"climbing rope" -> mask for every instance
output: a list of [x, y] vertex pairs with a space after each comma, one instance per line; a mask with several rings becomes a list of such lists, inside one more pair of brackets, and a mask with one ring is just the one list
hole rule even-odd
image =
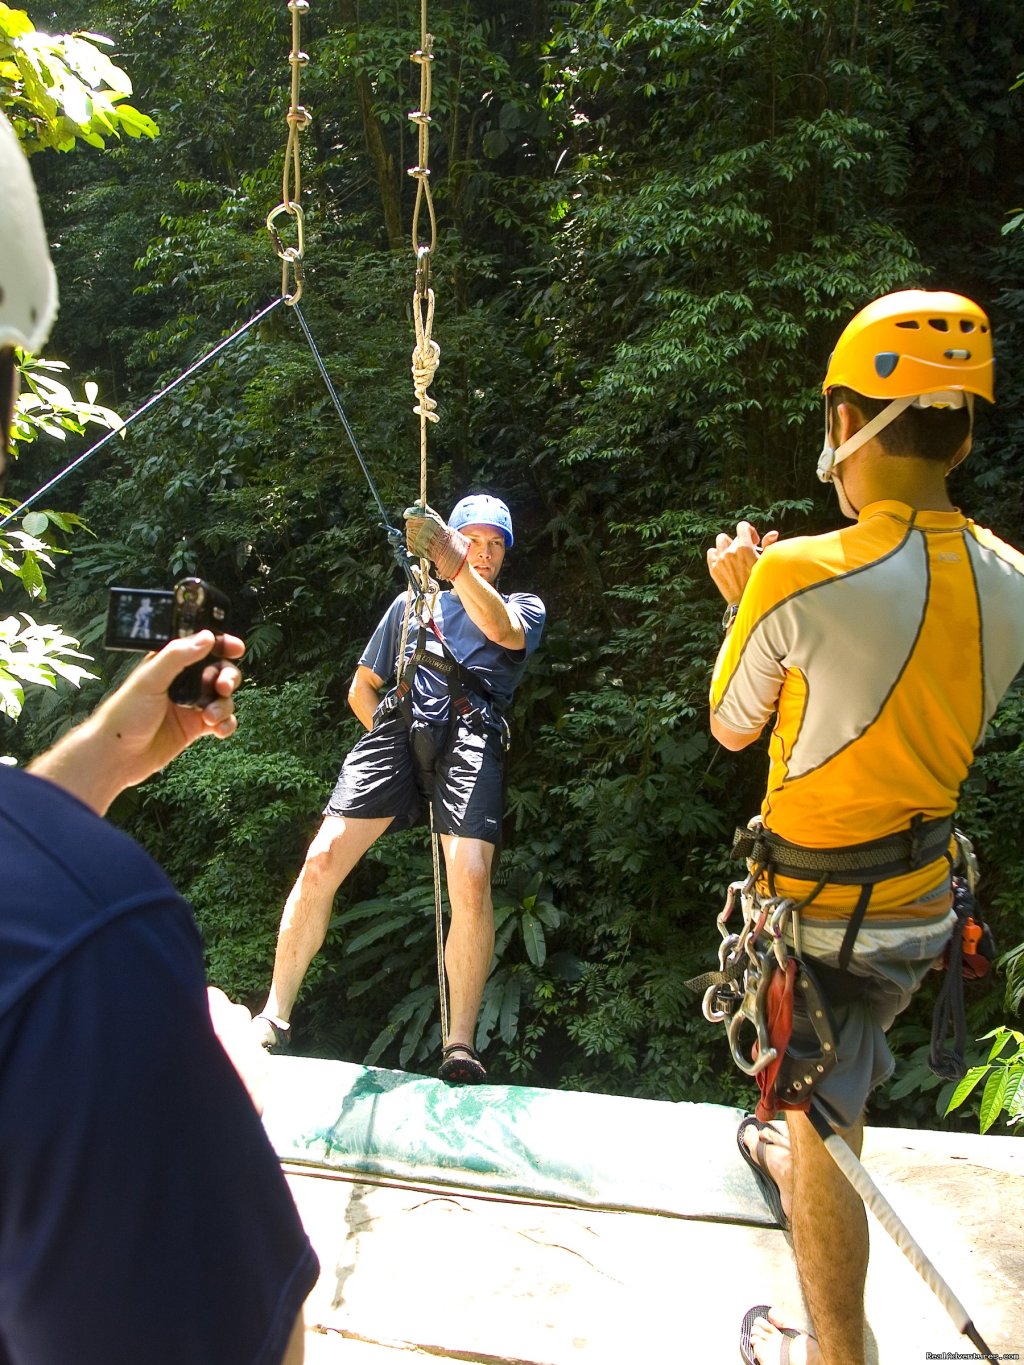
[[[427, 458], [427, 433], [429, 424], [439, 420], [435, 400], [426, 392], [433, 381], [440, 359], [440, 346], [432, 339], [435, 299], [430, 282], [432, 255], [436, 245], [437, 231], [436, 217], [430, 185], [429, 140], [432, 94], [433, 37], [427, 30], [427, 0], [421, 0], [420, 46], [410, 57], [420, 68], [420, 107], [407, 116], [418, 129], [418, 163], [407, 172], [417, 183], [411, 233], [412, 249], [416, 263], [415, 286], [412, 302], [416, 341], [412, 356], [412, 372], [416, 404], [413, 410], [420, 419], [420, 498], [426, 504]], [[420, 219], [424, 206], [428, 213], [430, 228], [429, 241], [420, 241]]]
[[49, 480], [0, 520], [0, 530], [19, 517], [117, 436], [122, 435], [128, 427], [155, 407], [180, 386], [192, 378], [285, 300], [278, 298], [262, 309], [228, 336], [214, 346], [192, 365], [144, 403], [126, 419]]
[[[436, 402], [428, 393], [440, 361], [440, 346], [431, 338], [436, 300], [429, 279], [437, 235], [436, 216], [430, 187], [429, 132], [431, 120], [433, 37], [427, 30], [427, 0], [420, 0], [420, 46], [410, 57], [420, 70], [420, 106], [407, 116], [418, 129], [417, 164], [407, 172], [417, 183], [410, 238], [416, 265], [412, 306], [415, 334], [411, 366], [416, 403], [413, 410], [420, 420], [420, 504], [427, 506], [428, 431], [430, 424], [439, 421]], [[435, 932], [442, 1047], [448, 1044], [450, 1017], [444, 957], [444, 938], [439, 839], [430, 808], [430, 828], [435, 910]], [[418, 594], [410, 587], [399, 652], [399, 661], [404, 661], [410, 617], [414, 610], [421, 619], [432, 612], [426, 596], [430, 586], [429, 561], [420, 560], [420, 585]], [[424, 206], [429, 214], [429, 241], [420, 241], [420, 221]]]
[[[309, 9], [309, 0], [288, 0], [288, 8], [292, 17], [292, 48], [288, 59], [291, 69], [291, 89], [289, 109], [286, 115], [288, 130], [282, 174], [282, 202], [268, 214], [267, 227], [282, 263], [281, 297], [288, 306], [295, 306], [301, 298], [304, 280], [304, 215], [299, 201], [301, 190], [300, 136], [312, 120], [310, 114], [300, 103], [301, 70], [308, 64], [309, 57], [301, 48], [301, 18]], [[284, 213], [295, 221], [296, 245], [285, 246], [275, 222]]]

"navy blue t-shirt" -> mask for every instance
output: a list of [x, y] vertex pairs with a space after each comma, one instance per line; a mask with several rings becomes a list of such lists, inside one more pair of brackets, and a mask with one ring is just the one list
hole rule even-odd
[[[479, 677], [488, 691], [473, 694], [475, 701], [489, 711], [492, 697], [503, 711], [511, 702], [514, 691], [521, 680], [529, 658], [541, 641], [546, 615], [543, 602], [533, 594], [515, 593], [502, 597], [517, 613], [526, 634], [525, 648], [515, 651], [491, 642], [473, 622], [456, 594], [448, 589], [432, 600], [432, 616], [450, 651], [461, 664]], [[396, 664], [409, 595], [403, 593], [392, 602], [358, 661], [385, 681], [396, 678]], [[446, 678], [425, 666], [416, 670], [413, 692], [413, 708], [416, 718], [438, 724], [448, 719], [449, 690]], [[419, 638], [419, 622], [411, 618], [406, 642], [405, 659], [411, 655]], [[429, 628], [426, 633], [426, 646], [430, 653], [442, 654], [441, 646]]]
[[297, 1315], [318, 1274], [317, 1262], [262, 1124], [210, 1024], [200, 938], [192, 914], [159, 867], [139, 846], [58, 787], [40, 778], [0, 767], [0, 1365], [280, 1365]]

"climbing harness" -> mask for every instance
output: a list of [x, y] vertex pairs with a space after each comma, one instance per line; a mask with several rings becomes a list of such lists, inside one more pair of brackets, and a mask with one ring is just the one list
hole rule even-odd
[[[719, 949], [719, 969], [687, 981], [688, 988], [703, 992], [703, 1013], [710, 1023], [724, 1023], [733, 1059], [743, 1072], [756, 1079], [762, 1094], [757, 1116], [767, 1122], [779, 1108], [807, 1109], [815, 1088], [835, 1064], [835, 1033], [828, 1002], [841, 1003], [858, 997], [865, 988], [863, 980], [847, 970], [875, 883], [921, 868], [946, 854], [954, 832], [952, 816], [929, 821], [918, 815], [904, 832], [836, 850], [798, 846], [765, 829], [758, 817], [735, 832], [732, 854], [747, 859], [748, 876], [729, 885], [724, 909], [716, 920], [722, 939]], [[846, 930], [835, 968], [802, 953], [800, 914], [828, 882], [862, 888]], [[775, 893], [776, 875], [813, 882], [810, 892], [799, 901]], [[738, 901], [742, 907], [743, 924], [737, 933], [728, 926]], [[792, 937], [792, 952], [786, 945], [787, 930]]]
[[[958, 926], [972, 945], [974, 958], [988, 929], [973, 918], [977, 865], [969, 839], [953, 828], [952, 817], [930, 821], [917, 817], [905, 832], [843, 849], [817, 850], [795, 845], [765, 830], [758, 817], [735, 832], [733, 852], [748, 859], [748, 876], [729, 885], [724, 909], [718, 917], [720, 970], [687, 981], [688, 988], [703, 992], [703, 1013], [710, 1022], [725, 1024], [733, 1058], [742, 1071], [756, 1079], [761, 1095], [756, 1114], [765, 1123], [780, 1109], [803, 1110], [847, 1180], [942, 1303], [955, 1325], [987, 1359], [992, 1355], [967, 1312], [847, 1144], [812, 1100], [814, 1089], [836, 1064], [836, 1035], [829, 1004], [856, 998], [863, 987], [846, 968], [874, 883], [913, 870], [947, 854], [951, 835], [956, 840], [962, 877], [954, 877], [954, 902], [959, 879], [967, 893], [958, 909]], [[862, 892], [844, 940], [838, 968], [801, 956], [800, 913], [828, 882], [862, 886]], [[797, 901], [774, 894], [775, 875], [816, 881], [809, 895]], [[946, 982], [959, 982], [962, 1017], [962, 975], [952, 954]], [[738, 901], [743, 907], [743, 926], [731, 933], [727, 925]], [[745, 1046], [743, 1028], [753, 1029], [753, 1040]], [[788, 931], [794, 945], [791, 953], [784, 938]], [[757, 890], [766, 881], [768, 896]], [[969, 970], [984, 972], [972, 962]]]

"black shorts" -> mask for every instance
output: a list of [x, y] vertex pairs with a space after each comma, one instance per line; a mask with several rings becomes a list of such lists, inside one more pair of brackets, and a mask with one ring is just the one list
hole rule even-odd
[[431, 805], [435, 832], [499, 843], [503, 813], [502, 750], [500, 735], [489, 730], [479, 735], [461, 723], [432, 725], [414, 721], [411, 730], [401, 717], [393, 715], [378, 720], [373, 729], [361, 737], [346, 757], [324, 815], [367, 819], [392, 818], [391, 830], [402, 830], [426, 822]]

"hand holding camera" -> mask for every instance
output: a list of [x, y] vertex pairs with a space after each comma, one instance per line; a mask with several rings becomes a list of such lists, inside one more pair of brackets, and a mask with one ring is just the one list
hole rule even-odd
[[[181, 584], [171, 593], [143, 590], [113, 589], [107, 635], [114, 649], [157, 649], [86, 720], [30, 765], [30, 770], [66, 788], [102, 816], [118, 793], [152, 775], [202, 735], [225, 739], [238, 728], [232, 698], [243, 678], [233, 661], [243, 657], [245, 646], [240, 638], [222, 632], [224, 618], [214, 619], [219, 631], [198, 623], [197, 611], [226, 610], [224, 596], [183, 592], [178, 602], [174, 601]], [[166, 617], [149, 620], [149, 635], [132, 634], [136, 612], [143, 607], [142, 628], [148, 612], [157, 612], [162, 602]], [[132, 613], [122, 609], [129, 593], [139, 598]], [[171, 634], [194, 625], [199, 633]]]
[[[194, 576], [178, 581], [173, 590], [112, 587], [109, 594], [105, 646], [112, 650], [148, 652], [161, 650], [169, 642], [210, 629], [219, 642], [228, 626], [229, 598], [211, 584]], [[203, 708], [216, 698], [217, 660], [221, 657], [219, 646], [215, 646], [213, 659], [187, 667], [170, 685], [169, 694], [176, 705]]]

